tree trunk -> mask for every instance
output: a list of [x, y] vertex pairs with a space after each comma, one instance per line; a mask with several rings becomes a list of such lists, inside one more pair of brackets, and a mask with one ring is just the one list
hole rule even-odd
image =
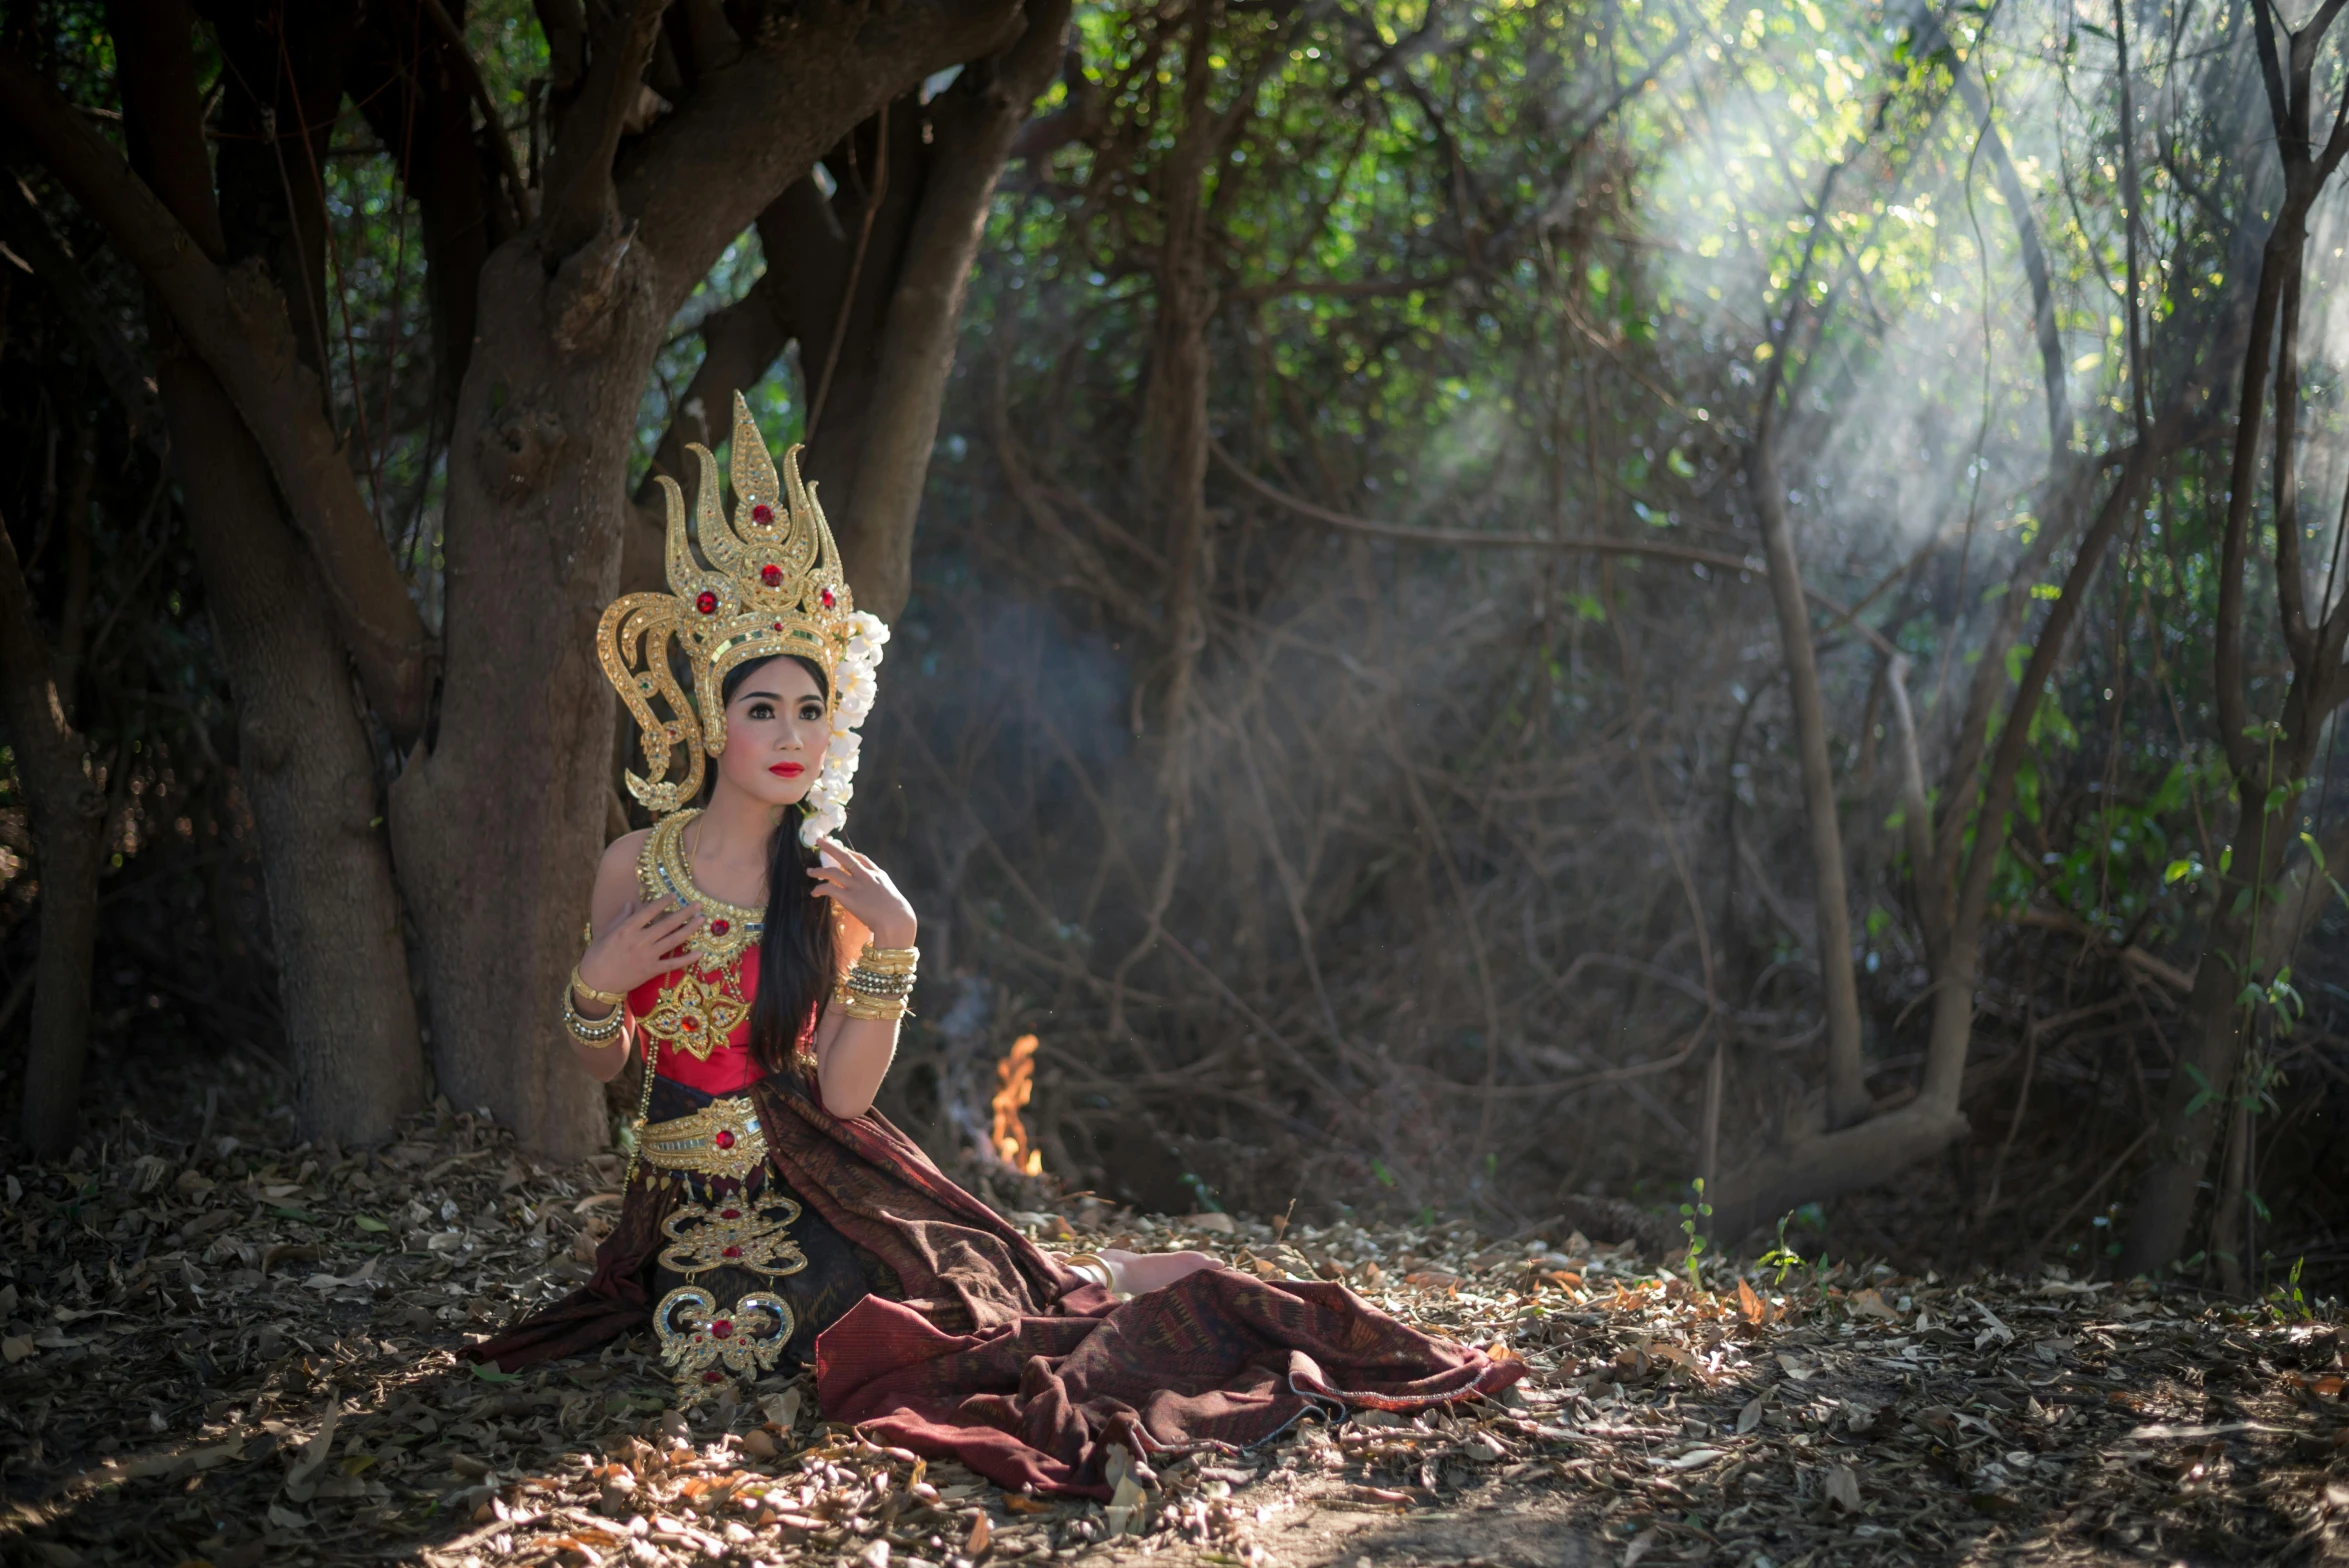
[[1206, 269], [1207, 216], [1203, 204], [1205, 173], [1220, 139], [1217, 118], [1208, 107], [1210, 48], [1219, 7], [1214, 0], [1193, 0], [1182, 82], [1182, 121], [1177, 141], [1162, 165], [1161, 211], [1166, 233], [1157, 255], [1156, 302], [1135, 489], [1142, 513], [1153, 525], [1168, 564], [1161, 631], [1166, 779], [1179, 798], [1189, 749], [1175, 740], [1185, 721], [1195, 664], [1206, 642], [1205, 602], [1210, 576], [1204, 484], [1208, 461], [1207, 392], [1210, 366], [1205, 334], [1216, 300]]
[[198, 557], [206, 578], [212, 619], [237, 700], [240, 778], [254, 806], [300, 1127], [305, 1136], [353, 1144], [381, 1142], [426, 1098], [420, 1040], [370, 743], [314, 566], [281, 515], [262, 455], [208, 370], [190, 356], [172, 355], [157, 367]]
[[[305, 1135], [351, 1144], [382, 1141], [424, 1098], [420, 1042], [370, 742], [321, 571], [289, 522], [262, 448], [216, 376], [159, 309], [150, 330], [159, 347], [155, 378], [223, 661], [237, 702], [240, 776], [255, 811], [299, 1124]], [[220, 250], [222, 229], [205, 151], [188, 20], [178, 5], [156, 2], [118, 28], [126, 127], [133, 163], [169, 216], [211, 253]]]
[[1801, 774], [1814, 870], [1818, 956], [1823, 984], [1828, 1044], [1828, 1128], [1834, 1131], [1864, 1119], [1870, 1107], [1861, 1061], [1861, 1028], [1852, 955], [1847, 877], [1825, 713], [1806, 602], [1774, 451], [1774, 422], [1766, 412], [1752, 458], [1752, 491], [1760, 521], [1796, 720]]
[[439, 1089], [461, 1108], [485, 1107], [531, 1149], [577, 1156], [606, 1144], [599, 1086], [576, 1069], [558, 1023], [562, 978], [577, 960], [595, 871], [605, 844], [615, 696], [596, 659], [596, 624], [617, 587], [620, 513], [643, 375], [665, 327], [646, 255], [613, 225], [550, 274], [533, 233], [495, 253], [481, 278], [481, 328], [456, 414], [447, 481], [446, 575], [449, 676], [434, 744], [417, 752], [392, 790], [392, 820], [403, 885], [417, 914], [432, 1024], [432, 1059]]
[[1988, 920], [1991, 877], [2034, 715], [2109, 546], [2167, 453], [2182, 441], [2201, 392], [2191, 381], [2183, 387], [2147, 440], [2136, 447], [2084, 536], [2055, 603], [2038, 630], [2031, 658], [2012, 700], [1986, 771], [1974, 848], [1960, 865], [1943, 948], [1935, 967], [1936, 994], [1924, 1077], [1917, 1100], [1902, 1110], [1804, 1140], [1737, 1173], [1714, 1204], [1722, 1237], [1739, 1237], [1788, 1201], [1814, 1201], [1878, 1181], [1947, 1147], [1969, 1130], [1959, 1103], [1970, 1039], [1982, 933]]
[[20, 1124], [23, 1141], [37, 1157], [55, 1158], [70, 1150], [77, 1136], [80, 1092], [88, 1043], [99, 880], [106, 822], [106, 797], [90, 769], [86, 743], [69, 721], [13, 544], [0, 521], [0, 715], [4, 713], [27, 794], [39, 889], [40, 913], [31, 1032]]
[[239, 777], [254, 807], [300, 1131], [348, 1145], [382, 1142], [426, 1099], [419, 1031], [369, 739], [316, 568], [283, 517], [261, 452], [209, 370], [183, 349], [172, 349], [158, 363], [157, 379], [215, 631], [237, 704]]
[[841, 542], [845, 571], [860, 607], [894, 620], [910, 594], [913, 533], [955, 348], [966, 281], [975, 264], [997, 182], [1013, 142], [1061, 59], [1070, 9], [1069, 0], [1031, 0], [1026, 34], [1001, 57], [974, 64], [932, 108], [937, 141], [888, 311], [851, 504]]
[[[2284, 967], [2335, 896], [2321, 867], [2349, 864], [2349, 826], [2338, 826], [2320, 847], [2321, 860], [2304, 852], [2291, 853], [2282, 820], [2270, 818], [2265, 857], [2254, 828], [2238, 827], [2236, 853], [2251, 869], [2219, 879], [2214, 916], [2181, 1021], [2177, 1070], [2171, 1078], [2119, 1266], [2123, 1277], [2161, 1272], [2182, 1255], [2214, 1147], [2229, 1117], [2234, 1085], [2256, 1011], [2240, 999], [2246, 984], [2263, 983]], [[2301, 776], [2325, 718], [2330, 692], [2304, 705], [2288, 698], [2287, 727], [2309, 731], [2309, 741], [2278, 761], [2277, 773]], [[2255, 915], [2235, 908], [2240, 893], [2254, 885], [2265, 890]], [[2256, 813], [2245, 811], [2244, 821], [2256, 824]], [[2247, 787], [2246, 800], [2265, 794]]]

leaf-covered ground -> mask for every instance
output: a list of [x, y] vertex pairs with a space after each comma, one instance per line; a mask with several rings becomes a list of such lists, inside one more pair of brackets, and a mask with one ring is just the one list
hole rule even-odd
[[37, 1565], [416, 1561], [441, 1565], [768, 1563], [955, 1564], [1053, 1558], [1294, 1565], [1973, 1562], [2260, 1562], [2349, 1559], [2349, 1420], [2342, 1333], [2332, 1321], [2064, 1279], [1902, 1277], [1885, 1268], [1705, 1269], [1703, 1287], [1561, 1225], [1503, 1239], [1456, 1226], [1292, 1229], [1218, 1216], [1156, 1221], [1099, 1209], [1021, 1216], [1047, 1244], [1206, 1247], [1249, 1269], [1342, 1277], [1377, 1305], [1437, 1331], [1523, 1357], [1532, 1372], [1509, 1399], [1407, 1424], [1385, 1416], [1300, 1428], [1258, 1452], [1134, 1473], [1111, 1507], [1033, 1501], [822, 1424], [805, 1383], [763, 1388], [756, 1404], [678, 1414], [646, 1338], [514, 1379], [478, 1374], [453, 1356], [466, 1339], [569, 1287], [616, 1203], [617, 1160], [552, 1171], [516, 1157], [502, 1131], [446, 1114], [376, 1154], [291, 1147], [214, 1112], [175, 1142], [127, 1116], [74, 1165], [14, 1167], [1, 1213], [0, 1554]]

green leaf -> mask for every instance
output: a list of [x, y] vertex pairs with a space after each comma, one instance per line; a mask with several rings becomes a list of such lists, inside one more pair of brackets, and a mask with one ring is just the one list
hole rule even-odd
[[390, 1228], [386, 1223], [364, 1214], [353, 1215], [353, 1223], [360, 1230], [371, 1233], [386, 1233]]
[[510, 1384], [520, 1381], [520, 1375], [506, 1373], [493, 1367], [487, 1363], [474, 1363], [471, 1376], [481, 1381], [494, 1384]]
[[2199, 876], [2199, 871], [2194, 862], [2188, 859], [2172, 860], [2165, 869], [2163, 877], [2164, 885], [2171, 885], [2188, 878]]

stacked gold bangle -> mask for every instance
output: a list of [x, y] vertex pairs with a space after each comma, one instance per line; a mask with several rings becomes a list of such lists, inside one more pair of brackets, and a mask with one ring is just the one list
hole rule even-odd
[[907, 1002], [915, 983], [919, 954], [918, 947], [889, 948], [867, 945], [835, 992], [835, 1001], [849, 1018], [895, 1022], [908, 1015]]
[[[575, 965], [564, 993], [563, 1008], [565, 1026], [574, 1039], [589, 1047], [599, 1047], [608, 1043], [621, 1032], [626, 1020], [624, 994], [599, 990], [585, 983]], [[591, 1020], [581, 1015], [576, 1006], [577, 996], [611, 1006], [613, 1011], [603, 1018]]]

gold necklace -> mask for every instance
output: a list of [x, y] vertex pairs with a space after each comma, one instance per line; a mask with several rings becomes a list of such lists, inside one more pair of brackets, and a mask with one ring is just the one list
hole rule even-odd
[[709, 895], [693, 881], [683, 845], [683, 829], [702, 814], [698, 807], [673, 813], [654, 826], [644, 845], [639, 860], [640, 884], [647, 901], [673, 900], [684, 907], [706, 909], [711, 917], [687, 942], [691, 950], [719, 963], [732, 962], [761, 938], [765, 923], [765, 909], [732, 904]]

